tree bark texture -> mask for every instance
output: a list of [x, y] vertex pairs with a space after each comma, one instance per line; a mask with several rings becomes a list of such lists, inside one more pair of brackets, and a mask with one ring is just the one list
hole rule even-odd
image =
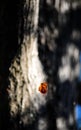
[[[34, 119], [35, 115], [36, 111], [37, 113], [40, 108], [40, 107], [46, 103], [46, 96], [48, 95], [43, 95], [38, 92], [38, 88], [41, 82], [45, 81], [46, 79], [46, 77], [43, 71], [43, 69], [38, 56], [38, 50], [37, 41], [38, 43], [37, 34], [38, 23], [39, 7], [39, 0], [26, 0], [23, 5], [23, 38], [22, 43], [19, 50], [12, 63], [10, 68], [9, 83], [9, 88], [8, 93], [9, 91], [10, 105], [10, 111], [11, 117], [12, 119], [17, 117], [18, 115], [19, 117], [19, 123], [23, 122], [24, 125], [30, 124]], [[21, 41], [21, 37], [19, 37], [19, 42]], [[19, 27], [19, 34], [20, 32], [21, 31]]]

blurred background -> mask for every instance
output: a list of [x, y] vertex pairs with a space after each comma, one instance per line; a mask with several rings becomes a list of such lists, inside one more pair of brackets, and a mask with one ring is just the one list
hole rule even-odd
[[[16, 54], [20, 53], [20, 47], [22, 43], [23, 39], [23, 9], [24, 1], [22, 0], [15, 1], [5, 0], [1, 0], [0, 3], [0, 130], [6, 129], [11, 130], [26, 130], [24, 129], [31, 130], [77, 130], [81, 129], [81, 99], [80, 95], [81, 89], [81, 0], [40, 0], [39, 6], [39, 10], [38, 31], [37, 29], [38, 37], [38, 53], [39, 59], [43, 67], [43, 71], [47, 77], [48, 89], [48, 93], [46, 99], [47, 100], [46, 104], [40, 107], [39, 111], [33, 111], [34, 107], [32, 109], [28, 109], [26, 115], [29, 116], [29, 122], [32, 122], [24, 125], [22, 120], [21, 122], [21, 117], [20, 112], [13, 120], [10, 114], [9, 101], [8, 88], [9, 80], [8, 82], [9, 74], [9, 68], [11, 65], [12, 61]], [[19, 36], [22, 39], [19, 43]], [[19, 33], [19, 26], [21, 31]], [[31, 98], [29, 95], [29, 99]]]

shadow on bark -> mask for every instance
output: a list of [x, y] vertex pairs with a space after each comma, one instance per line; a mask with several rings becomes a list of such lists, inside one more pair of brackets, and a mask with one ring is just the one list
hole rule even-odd
[[[9, 70], [8, 70], [13, 59], [19, 48], [19, 47], [23, 40], [23, 5], [22, 1], [18, 0], [18, 3], [9, 1], [4, 3], [1, 3], [1, 11], [0, 15], [1, 19], [0, 24], [0, 46], [1, 44], [0, 51], [0, 60], [1, 58], [0, 65], [0, 94], [0, 122], [0, 130], [4, 129], [13, 130], [15, 127], [15, 130], [27, 129], [32, 130], [37, 129], [36, 125], [38, 121], [38, 119], [43, 118], [47, 118], [48, 126], [48, 130], [56, 129], [56, 122], [58, 103], [59, 98], [58, 95], [58, 89], [59, 91], [58, 83], [59, 85], [58, 76], [58, 70], [61, 65], [61, 60], [62, 56], [64, 56], [66, 52], [65, 51], [67, 47], [67, 45], [71, 44], [72, 41], [74, 45], [76, 45], [81, 51], [81, 46], [80, 41], [81, 43], [81, 37], [76, 38], [76, 35], [73, 37], [71, 37], [73, 31], [75, 30], [76, 34], [80, 33], [81, 33], [81, 9], [79, 8], [75, 10], [72, 9], [63, 16], [62, 17], [66, 16], [67, 22], [65, 25], [63, 23], [59, 23], [58, 18], [59, 13], [53, 6], [49, 6], [45, 2], [43, 7], [42, 8], [40, 4], [39, 24], [39, 30], [38, 28], [39, 37], [38, 42], [39, 40], [39, 56], [42, 63], [44, 67], [45, 72], [48, 77], [49, 88], [48, 97], [48, 101], [45, 108], [43, 107], [40, 108], [40, 113], [35, 114], [35, 119], [32, 124], [29, 125], [25, 127], [23, 126], [22, 122], [18, 122], [20, 121], [20, 115], [17, 115], [17, 118], [12, 121], [10, 120], [9, 113], [9, 106], [8, 101], [9, 101], [7, 92], [8, 80]], [[26, 36], [28, 32], [29, 34], [29, 28], [27, 28], [26, 32]], [[12, 6], [13, 3], [13, 8]], [[18, 40], [19, 37], [19, 42]], [[77, 63], [72, 63], [75, 64]]]

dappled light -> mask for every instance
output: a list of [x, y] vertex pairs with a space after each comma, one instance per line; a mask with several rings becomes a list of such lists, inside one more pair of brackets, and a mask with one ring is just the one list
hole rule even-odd
[[74, 0], [72, 4], [72, 8], [75, 9], [80, 8], [81, 6], [81, 1], [79, 0], [75, 1], [77, 0]]
[[38, 122], [38, 129], [41, 130], [47, 130], [47, 120], [43, 117], [44, 118], [40, 118]]
[[69, 11], [70, 5], [70, 3], [66, 1], [62, 1], [61, 3], [60, 10], [61, 13], [67, 13], [65, 12]]
[[81, 39], [81, 32], [78, 30], [73, 30], [72, 33], [71, 38], [76, 41], [77, 40]]
[[[1, 130], [5, 129], [10, 130], [76, 130], [80, 127], [81, 128], [80, 124], [81, 120], [79, 116], [77, 118], [79, 105], [81, 106], [81, 45], [81, 0], [24, 0], [26, 1], [19, 0], [17, 2], [13, 2], [9, 1], [5, 1], [5, 5], [2, 1], [1, 3], [0, 16], [0, 45], [1, 43], [0, 52], [0, 128]], [[14, 7], [16, 9], [14, 12]]]
[[65, 46], [68, 48], [65, 48], [66, 52], [64, 56], [62, 56], [61, 67], [59, 69], [58, 73], [60, 81], [63, 82], [66, 80], [70, 80], [71, 81], [76, 79], [79, 75], [80, 68], [79, 61], [79, 51], [78, 49], [75, 45], [71, 44], [67, 45], [69, 46]]

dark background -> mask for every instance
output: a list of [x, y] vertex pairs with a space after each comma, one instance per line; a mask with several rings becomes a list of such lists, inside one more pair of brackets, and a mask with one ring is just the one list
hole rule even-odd
[[[62, 5], [60, 0], [59, 8], [57, 10], [55, 7], [55, 0], [51, 0], [50, 2], [45, 0], [41, 0], [40, 2], [39, 21], [38, 35], [39, 51], [39, 56], [42, 63], [44, 67], [44, 70], [48, 77], [48, 82], [50, 86], [49, 97], [49, 101], [47, 105], [50, 115], [49, 120], [51, 118], [50, 117], [54, 118], [48, 121], [51, 122], [48, 124], [50, 124], [48, 129], [53, 130], [56, 126], [56, 117], [57, 117], [61, 114], [63, 117], [65, 113], [66, 114], [66, 111], [63, 115], [60, 111], [59, 109], [58, 111], [60, 98], [62, 94], [61, 94], [64, 90], [63, 85], [73, 86], [80, 86], [80, 81], [78, 81], [78, 77], [74, 78], [72, 82], [68, 81], [63, 81], [65, 82], [61, 83], [58, 76], [58, 72], [59, 68], [61, 65], [61, 58], [66, 54], [67, 46], [69, 46], [72, 42], [80, 52], [81, 48], [81, 36], [77, 38], [76, 37], [72, 38], [71, 35], [73, 30], [75, 30], [77, 35], [77, 31], [81, 34], [81, 3], [80, 0], [76, 2], [79, 3], [80, 1], [80, 3], [75, 9], [71, 6], [74, 1], [69, 1], [67, 2], [71, 5], [70, 6], [69, 10], [63, 13], [61, 13], [60, 8]], [[19, 33], [19, 27], [22, 31], [23, 27], [23, 4], [22, 0], [15, 1], [5, 0], [1, 0], [0, 3], [0, 129], [10, 129], [9, 118], [8, 96], [7, 91], [8, 81], [9, 69], [10, 65], [20, 46], [23, 37], [21, 33]], [[81, 89], [80, 87], [76, 92], [73, 87], [73, 89], [68, 89], [73, 96], [70, 100], [71, 102], [71, 107], [74, 100], [76, 103], [76, 94], [78, 90], [79, 93]], [[74, 69], [73, 67], [77, 64], [73, 61], [70, 68]], [[58, 32], [58, 35], [53, 34], [53, 33], [56, 28]], [[81, 104], [80, 96], [78, 96], [77, 102]], [[21, 41], [19, 43], [18, 40], [19, 37], [21, 37]], [[65, 115], [66, 119], [67, 115]], [[65, 103], [66, 101], [62, 102]], [[21, 23], [20, 25], [18, 24]], [[66, 89], [65, 92], [66, 94]], [[54, 114], [53, 116], [51, 115]]]

